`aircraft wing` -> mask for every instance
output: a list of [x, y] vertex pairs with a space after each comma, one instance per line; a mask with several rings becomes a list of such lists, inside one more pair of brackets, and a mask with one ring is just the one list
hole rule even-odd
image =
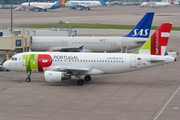
[[66, 72], [68, 74], [75, 74], [73, 75], [80, 74], [102, 74], [105, 72], [103, 71], [98, 69], [90, 68], [75, 67], [73, 66], [58, 66], [52, 69], [53, 71]]
[[67, 66], [62, 67], [64, 66], [60, 67], [56, 67], [55, 70], [56, 71], [76, 71], [83, 72], [81, 71], [86, 72], [92, 69], [90, 68], [83, 68], [79, 67]]
[[71, 74], [102, 74], [105, 72], [103, 71], [98, 69], [90, 68], [75, 67], [70, 65], [71, 66], [58, 66], [53, 69], [53, 71], [60, 71], [65, 72]]
[[79, 7], [83, 7], [87, 8], [90, 7], [82, 4], [78, 4], [75, 6]]
[[83, 50], [83, 52], [93, 52], [91, 50], [87, 49], [83, 49], [83, 47], [85, 46], [80, 46], [82, 47], [53, 47], [48, 49], [49, 51], [53, 51], [64, 52], [81, 52]]
[[42, 6], [31, 6], [34, 7], [36, 9], [44, 9], [44, 7]]
[[[53, 47], [48, 50], [50, 50], [54, 51], [67, 52], [79, 52], [83, 49], [80, 47]], [[82, 47], [83, 47], [83, 46], [82, 45]]]

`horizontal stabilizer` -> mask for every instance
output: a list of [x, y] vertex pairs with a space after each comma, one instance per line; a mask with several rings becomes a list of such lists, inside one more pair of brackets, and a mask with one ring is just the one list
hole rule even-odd
[[152, 62], [162, 62], [166, 60], [167, 59], [163, 59], [153, 58], [149, 58], [151, 59], [147, 59], [147, 61]]
[[142, 44], [146, 42], [145, 40], [143, 41], [136, 41], [136, 43], [141, 43]]

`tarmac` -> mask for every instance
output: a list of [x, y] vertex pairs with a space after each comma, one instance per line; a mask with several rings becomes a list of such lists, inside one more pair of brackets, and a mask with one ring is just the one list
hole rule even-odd
[[[180, 73], [179, 75], [180, 67], [180, 56], [178, 56], [176, 62], [142, 70], [126, 73], [116, 74], [98, 75], [92, 76], [92, 80], [89, 82], [85, 82], [84, 86], [78, 86], [76, 83], [76, 78], [73, 77], [72, 81], [65, 81], [58, 83], [48, 83], [44, 82], [43, 73], [32, 73], [31, 78], [32, 81], [28, 84], [25, 80], [27, 76], [26, 73], [9, 71], [11, 72], [0, 72], [0, 119], [5, 120], [64, 120], [179, 120], [180, 116]], [[14, 14], [14, 29], [22, 29], [18, 27], [18, 25], [37, 24], [58, 23], [58, 21], [67, 21], [71, 23], [89, 23], [93, 22], [100, 23], [123, 24], [137, 24], [137, 23], [147, 11], [155, 11], [155, 17], [154, 15], [153, 25], [159, 25], [164, 22], [172, 22], [174, 26], [180, 26], [179, 17], [180, 17], [179, 6], [161, 7], [159, 9], [147, 8], [141, 8], [138, 6], [114, 6], [112, 7], [92, 8], [90, 11], [86, 10], [81, 11], [79, 10], [70, 10], [66, 8], [59, 9], [46, 12], [18, 11], [13, 12]], [[101, 29], [97, 30], [93, 29], [76, 29], [79, 36], [80, 35], [94, 35], [123, 36], [130, 30], [117, 30], [107, 29], [105, 30]], [[179, 31], [172, 31], [168, 45], [167, 50], [171, 49], [176, 52], [180, 53], [180, 43], [179, 39], [180, 37]], [[0, 14], [2, 17], [0, 21], [0, 25], [3, 25], [7, 24], [9, 29], [10, 23], [10, 10], [3, 10]], [[132, 51], [138, 50], [138, 48], [131, 50]]]

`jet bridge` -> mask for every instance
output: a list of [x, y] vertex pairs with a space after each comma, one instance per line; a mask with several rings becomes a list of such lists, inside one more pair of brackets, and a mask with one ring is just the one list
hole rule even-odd
[[9, 51], [18, 52], [24, 52], [28, 51], [31, 45], [30, 43], [31, 39], [31, 37], [32, 36], [23, 34], [21, 35], [16, 35], [18, 36], [13, 35], [5, 37], [6, 36], [0, 37], [0, 50], [2, 51], [6, 51], [7, 61], [9, 58]]

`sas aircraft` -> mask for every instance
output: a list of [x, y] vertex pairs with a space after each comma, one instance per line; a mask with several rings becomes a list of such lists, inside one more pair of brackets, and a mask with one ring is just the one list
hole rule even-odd
[[32, 11], [35, 11], [37, 9], [39, 11], [43, 10], [46, 11], [49, 9], [56, 9], [64, 6], [65, 0], [58, 0], [57, 2], [53, 3], [39, 2], [29, 2], [23, 3], [21, 4], [21, 8], [25, 9], [26, 8], [27, 8]]
[[90, 8], [97, 7], [101, 6], [106, 4], [107, 0], [101, 0], [99, 1], [67, 1], [65, 4], [65, 6], [70, 7], [70, 11], [71, 9], [75, 9], [80, 8], [80, 10], [86, 9], [90, 10]]
[[[3, 67], [9, 70], [25, 72], [28, 74], [26, 81], [29, 82], [31, 81], [30, 76], [32, 72], [44, 72], [44, 80], [47, 82], [59, 82], [67, 79], [71, 79], [73, 75], [78, 78], [77, 83], [79, 85], [83, 85], [84, 81], [91, 81], [91, 75], [106, 74], [111, 74], [127, 72], [134, 71], [147, 68], [165, 64], [176, 61], [176, 57], [177, 53], [172, 54], [168, 55], [168, 53], [165, 54], [166, 49], [172, 25], [171, 23], [163, 23], [154, 33], [140, 49], [136, 52], [131, 54], [132, 53], [84, 53], [76, 52], [78, 53], [64, 52], [29, 52], [21, 53], [14, 55], [11, 59], [4, 62]], [[80, 75], [86, 75], [83, 80]]]
[[[44, 36], [35, 37], [37, 36], [32, 37], [31, 46], [31, 50], [34, 51], [45, 51], [49, 50], [52, 51], [71, 52], [116, 52], [121, 50], [121, 52], [127, 52], [127, 49], [129, 49], [142, 46], [147, 40], [149, 36], [150, 31], [152, 22], [154, 16], [154, 12], [148, 12], [150, 13], [146, 13], [142, 19], [139, 22], [133, 29], [132, 31], [125, 36], [123, 37], [112, 37], [108, 36], [96, 37], [55, 37], [49, 36], [42, 37]], [[125, 47], [125, 51], [124, 49]]]

